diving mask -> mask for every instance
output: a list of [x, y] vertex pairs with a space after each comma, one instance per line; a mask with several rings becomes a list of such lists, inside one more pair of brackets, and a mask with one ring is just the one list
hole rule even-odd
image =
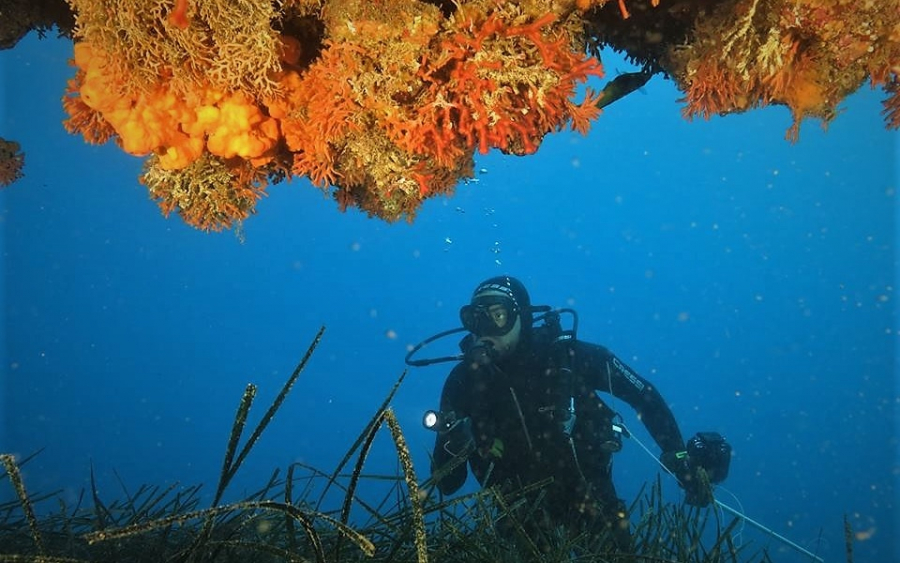
[[515, 301], [509, 297], [498, 295], [485, 295], [474, 298], [471, 304], [463, 306], [460, 310], [460, 317], [463, 327], [470, 332], [478, 336], [503, 336], [510, 332], [515, 326], [519, 311]]

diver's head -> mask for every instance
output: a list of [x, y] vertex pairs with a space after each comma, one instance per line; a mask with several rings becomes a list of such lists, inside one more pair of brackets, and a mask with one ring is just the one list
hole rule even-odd
[[523, 284], [516, 279], [508, 276], [500, 276], [486, 280], [478, 285], [473, 293], [470, 304], [460, 308], [460, 318], [464, 328], [474, 335], [476, 345], [489, 347], [489, 356], [495, 360], [502, 359], [515, 353], [530, 337], [532, 322], [530, 298]]

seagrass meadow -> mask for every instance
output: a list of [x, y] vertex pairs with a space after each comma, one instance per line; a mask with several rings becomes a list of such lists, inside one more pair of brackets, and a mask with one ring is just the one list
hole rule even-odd
[[[257, 489], [238, 502], [222, 503], [225, 490], [289, 394], [324, 334], [322, 327], [271, 405], [251, 430], [248, 421], [257, 388], [249, 384], [239, 401], [212, 503], [201, 507], [200, 485], [161, 487], [150, 483], [129, 492], [123, 485], [120, 499], [101, 499], [95, 487], [83, 493], [74, 506], [66, 504], [58, 494], [29, 492], [20, 471], [34, 456], [18, 459], [9, 454], [0, 454], [3, 470], [0, 485], [14, 491], [13, 500], [0, 504], [0, 562], [203, 562], [207, 561], [386, 562], [493, 562], [546, 561], [692, 563], [776, 561], [765, 548], [738, 540], [741, 519], [710, 510], [663, 502], [661, 479], [647, 485], [631, 505], [633, 549], [628, 553], [610, 551], [605, 533], [568, 538], [561, 530], [543, 529], [535, 533], [530, 521], [540, 509], [541, 495], [524, 495], [547, 484], [535, 483], [519, 493], [502, 496], [492, 488], [450, 499], [438, 498], [431, 480], [418, 475], [391, 403], [404, 378], [403, 373], [337, 466], [328, 472], [300, 463], [274, 470]], [[365, 464], [377, 434], [388, 432], [396, 452], [398, 471], [395, 475], [368, 475]], [[358, 494], [359, 487], [371, 479], [388, 483], [387, 492], [379, 503], [366, 502]], [[847, 562], [853, 562], [852, 532], [845, 524]], [[498, 535], [497, 524], [503, 520], [511, 534]], [[330, 507], [325, 497], [343, 499]]]

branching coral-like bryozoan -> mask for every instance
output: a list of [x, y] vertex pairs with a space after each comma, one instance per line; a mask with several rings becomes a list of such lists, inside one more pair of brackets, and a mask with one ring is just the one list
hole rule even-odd
[[115, 81], [119, 94], [130, 96], [135, 91], [153, 92], [163, 84], [174, 93], [189, 95], [201, 84], [225, 92], [242, 91], [253, 97], [271, 92], [275, 86], [273, 75], [281, 69], [279, 33], [271, 26], [281, 16], [272, 0], [243, 0], [239, 2], [206, 0], [68, 0], [77, 17], [75, 35], [78, 42], [89, 45], [103, 56], [103, 72]]
[[175, 210], [185, 222], [199, 229], [216, 231], [230, 228], [253, 213], [256, 201], [264, 194], [265, 177], [244, 160], [242, 166], [231, 164], [218, 157], [206, 153], [183, 169], [169, 170], [160, 165], [158, 157], [154, 156], [148, 159], [144, 166], [144, 173], [141, 180], [147, 187], [152, 198], [157, 201], [163, 214], [167, 216]]
[[883, 2], [838, 0], [741, 0], [722, 4], [706, 18], [696, 20], [693, 41], [688, 46], [673, 46], [670, 52], [673, 74], [687, 94], [685, 116], [731, 113], [769, 104], [780, 104], [789, 107], [794, 120], [787, 133], [788, 140], [797, 141], [801, 121], [807, 117], [817, 117], [828, 123], [836, 114], [838, 104], [867, 80], [874, 86], [882, 86], [890, 95], [886, 103], [889, 126], [896, 127], [900, 124], [890, 108], [898, 106], [896, 85], [900, 64], [900, 2], [893, 0]]
[[[449, 192], [460, 178], [472, 175], [474, 150], [484, 153], [493, 148], [520, 155], [535, 152], [546, 134], [567, 126], [584, 133], [598, 113], [596, 96], [589, 92], [582, 103], [573, 102], [578, 84], [601, 72], [600, 63], [581, 51], [581, 28], [573, 4], [549, 14], [541, 2], [465, 1], [447, 15], [436, 4], [407, 0], [376, 2], [357, 0], [273, 2], [255, 0], [238, 10], [218, 1], [164, 0], [71, 0], [78, 17], [74, 63], [78, 69], [63, 103], [70, 116], [65, 126], [95, 144], [113, 138], [128, 154], [154, 156], [145, 184], [157, 186], [163, 170], [187, 186], [219, 185], [220, 175], [212, 182], [187, 177], [209, 171], [209, 161], [244, 171], [249, 164], [265, 175], [276, 161], [282, 174], [307, 177], [316, 185], [333, 192], [342, 209], [353, 205], [385, 220], [411, 219], [424, 199]], [[225, 225], [221, 214], [247, 206], [218, 206], [215, 218], [202, 219], [197, 212], [214, 206], [176, 205], [193, 225]]]
[[[603, 76], [598, 54], [603, 47], [617, 48], [643, 67], [642, 74], [664, 73], [686, 93], [684, 115], [709, 117], [774, 104], [788, 106], [794, 121], [786, 136], [795, 141], [804, 118], [833, 119], [841, 100], [867, 82], [888, 92], [883, 110], [889, 127], [900, 127], [900, 0], [565, 0], [245, 0], [70, 0], [77, 21], [74, 63], [78, 69], [64, 100], [67, 129], [96, 144], [113, 138], [128, 154], [153, 157], [144, 183], [189, 186], [220, 186], [225, 177], [241, 179], [232, 193], [217, 191], [215, 201], [243, 202], [239, 205], [202, 205], [155, 194], [167, 211], [177, 208], [194, 226], [226, 226], [246, 216], [264, 184], [288, 177], [304, 177], [333, 195], [342, 210], [354, 206], [385, 220], [412, 219], [425, 199], [451, 192], [459, 179], [472, 176], [475, 154], [497, 149], [517, 156], [535, 153], [546, 134], [568, 127], [583, 133], [600, 113], [598, 95], [589, 90], [576, 102], [577, 88], [591, 77]], [[255, 197], [232, 197], [250, 188]]]
[[450, 18], [444, 19], [436, 7], [422, 3], [395, 3], [393, 13], [388, 3], [374, 7], [370, 2], [346, 3], [339, 12], [324, 11], [328, 38], [319, 59], [303, 74], [284, 76], [283, 91], [291, 93], [269, 105], [270, 114], [281, 116], [282, 133], [294, 157], [292, 173], [307, 176], [318, 186], [338, 185], [337, 197], [343, 206], [354, 205], [385, 219], [411, 218], [424, 198], [450, 191], [459, 177], [471, 175], [473, 151], [485, 153], [493, 147], [516, 154], [534, 153], [544, 136], [569, 124], [584, 133], [598, 113], [596, 97], [589, 94], [582, 104], [572, 102], [578, 83], [601, 72], [599, 63], [575, 49], [576, 32], [552, 13], [535, 18], [514, 4], [493, 7], [493, 2], [462, 4]]

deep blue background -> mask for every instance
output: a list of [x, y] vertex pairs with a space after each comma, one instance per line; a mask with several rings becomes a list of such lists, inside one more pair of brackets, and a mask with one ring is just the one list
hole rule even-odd
[[[538, 154], [528, 157], [478, 156], [476, 181], [460, 184], [454, 197], [428, 201], [413, 224], [386, 224], [355, 211], [340, 215], [334, 203], [304, 180], [272, 187], [243, 228], [243, 241], [230, 232], [209, 235], [162, 216], [137, 181], [141, 162], [112, 146], [93, 147], [63, 131], [60, 98], [72, 73], [70, 42], [29, 38], [0, 55], [2, 76], [0, 136], [19, 141], [27, 154], [26, 178], [0, 193], [4, 274], [0, 451], [24, 455], [45, 448], [23, 471], [30, 491], [57, 490], [72, 500], [87, 483], [92, 463], [104, 499], [122, 498], [115, 471], [132, 491], [140, 483], [215, 483], [235, 408], [247, 382], [260, 385], [251, 421], [257, 420], [302, 356], [319, 326], [327, 325], [324, 341], [232, 489], [234, 496], [263, 484], [273, 469], [301, 460], [331, 471], [399, 376], [408, 346], [458, 323], [457, 311], [480, 279], [506, 272], [524, 280], [536, 303], [576, 307], [581, 316], [580, 337], [610, 347], [662, 390], [687, 434], [714, 429], [728, 436], [736, 452], [726, 486], [751, 517], [833, 561], [844, 561], [842, 520], [845, 514], [859, 534], [856, 561], [897, 561], [898, 444], [896, 362], [896, 232], [898, 135], [885, 130], [880, 112], [883, 93], [863, 88], [824, 133], [816, 121], [806, 121], [794, 146], [782, 139], [791, 117], [783, 107], [703, 121], [683, 121], [673, 84], [657, 77], [643, 90], [607, 108], [587, 137], [565, 132], [547, 137]], [[420, 426], [421, 412], [436, 405], [447, 366], [412, 370], [394, 403], [423, 479], [432, 438]], [[659, 468], [634, 442], [615, 462], [620, 494], [630, 500]], [[367, 469], [392, 474], [397, 467], [387, 438], [380, 440]], [[778, 562], [803, 560], [750, 527], [743, 538], [773, 547]], [[657, 451], [628, 407], [619, 403], [635, 435]], [[603, 60], [610, 77], [630, 67], [611, 54]], [[735, 506], [738, 501], [723, 490], [720, 499]], [[0, 499], [12, 495], [0, 482]]]

